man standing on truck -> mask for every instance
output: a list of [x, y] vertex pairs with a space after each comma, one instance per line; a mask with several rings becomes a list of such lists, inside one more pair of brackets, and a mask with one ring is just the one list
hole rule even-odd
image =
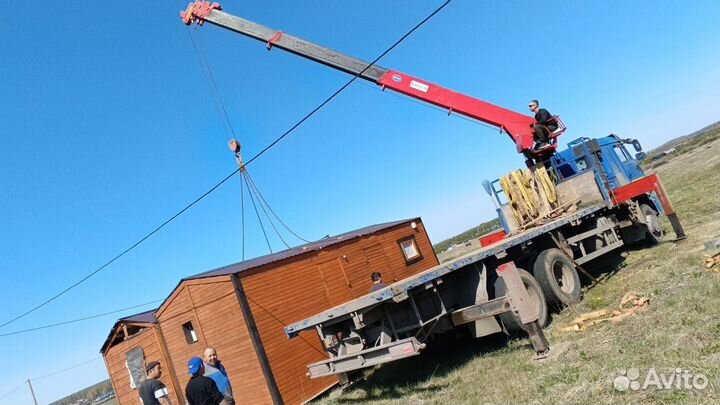
[[372, 288], [371, 286], [370, 292], [373, 292], [384, 288], [388, 286], [382, 282], [382, 277], [381, 273], [377, 272], [373, 272], [371, 275], [371, 279], [373, 283]]
[[534, 139], [536, 143], [532, 150], [539, 151], [550, 146], [548, 140], [549, 135], [558, 128], [555, 120], [548, 110], [539, 107], [539, 100], [531, 100], [529, 103], [529, 107], [532, 112], [535, 113], [535, 117], [536, 123], [530, 125], [534, 130]]

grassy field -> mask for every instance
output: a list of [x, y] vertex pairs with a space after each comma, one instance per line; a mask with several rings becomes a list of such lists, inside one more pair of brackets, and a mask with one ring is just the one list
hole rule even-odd
[[[716, 314], [720, 304], [720, 274], [703, 269], [703, 242], [720, 234], [720, 139], [715, 139], [676, 156], [657, 168], [688, 235], [687, 241], [681, 244], [666, 242], [651, 248], [624, 251], [592, 266], [591, 271], [598, 273], [616, 273], [602, 284], [587, 288], [581, 303], [554, 314], [551, 324], [546, 330], [552, 349], [550, 357], [541, 362], [531, 360], [532, 351], [526, 338], [506, 342], [504, 338], [473, 340], [461, 339], [452, 344], [440, 344], [441, 349], [376, 369], [342, 395], [330, 395], [318, 400], [318, 404], [470, 404], [493, 403], [595, 403], [599, 404], [632, 403], [720, 403], [720, 318]], [[634, 291], [650, 298], [651, 302], [648, 310], [618, 323], [602, 323], [578, 333], [560, 333], [557, 328], [583, 313], [600, 309], [614, 309], [627, 291]], [[703, 374], [710, 382], [705, 389], [655, 389], [618, 391], [612, 386], [620, 371], [639, 368], [641, 384], [651, 367], [668, 379], [679, 368], [681, 373]], [[665, 230], [672, 236], [668, 223]]]

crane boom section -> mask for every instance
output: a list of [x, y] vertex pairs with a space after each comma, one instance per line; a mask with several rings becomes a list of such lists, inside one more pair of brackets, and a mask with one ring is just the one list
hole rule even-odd
[[343, 54], [302, 39], [241, 18], [222, 11], [219, 4], [199, 0], [191, 4], [180, 14], [186, 24], [207, 22], [266, 43], [268, 48], [275, 47], [358, 77], [392, 90], [448, 110], [448, 113], [456, 113], [497, 127], [508, 134], [515, 144], [519, 153], [529, 150], [533, 144], [533, 134], [532, 125], [536, 122], [533, 118], [505, 108], [459, 93], [400, 72], [381, 67]]

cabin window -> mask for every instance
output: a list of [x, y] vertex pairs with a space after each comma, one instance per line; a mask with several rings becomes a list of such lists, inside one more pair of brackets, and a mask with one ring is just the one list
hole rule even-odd
[[399, 240], [398, 243], [404, 256], [407, 265], [415, 263], [423, 258], [414, 236], [410, 236], [410, 237]]
[[197, 335], [193, 327], [192, 323], [189, 321], [182, 325], [183, 330], [185, 338], [187, 343], [190, 344], [194, 343], [198, 341]]

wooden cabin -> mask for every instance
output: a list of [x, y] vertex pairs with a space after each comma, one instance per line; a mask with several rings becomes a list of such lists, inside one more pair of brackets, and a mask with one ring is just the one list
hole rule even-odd
[[173, 370], [168, 368], [171, 364], [165, 343], [154, 313], [155, 309], [145, 312], [119, 319], [115, 324], [101, 349], [111, 383], [119, 404], [139, 404], [139, 398], [137, 388], [145, 378], [145, 365], [156, 360], [161, 363], [162, 373], [160, 379], [168, 388], [173, 404], [181, 404], [179, 394], [181, 390]]
[[[184, 278], [157, 310], [151, 312], [155, 319], [147, 327], [156, 339], [138, 340], [139, 332], [123, 341], [125, 335], [119, 334], [103, 346], [103, 351], [120, 405], [138, 404], [139, 399], [124, 395], [128, 389], [128, 378], [117, 371], [118, 357], [137, 346], [156, 355], [150, 361], [166, 351], [168, 355], [161, 363], [165, 369], [162, 378], [179, 403], [184, 403], [184, 388], [189, 378], [186, 371], [188, 358], [200, 355], [206, 346], [213, 346], [228, 373], [237, 404], [301, 404], [309, 401], [337, 383], [337, 378], [311, 380], [306, 375], [306, 364], [328, 358], [319, 339], [314, 333], [305, 332], [290, 340], [284, 333], [284, 327], [344, 302], [367, 294], [372, 284], [370, 276], [375, 270], [382, 273], [384, 282], [390, 283], [436, 266], [438, 262], [420, 217], [371, 226], [297, 247]], [[165, 346], [165, 350], [150, 347]]]

